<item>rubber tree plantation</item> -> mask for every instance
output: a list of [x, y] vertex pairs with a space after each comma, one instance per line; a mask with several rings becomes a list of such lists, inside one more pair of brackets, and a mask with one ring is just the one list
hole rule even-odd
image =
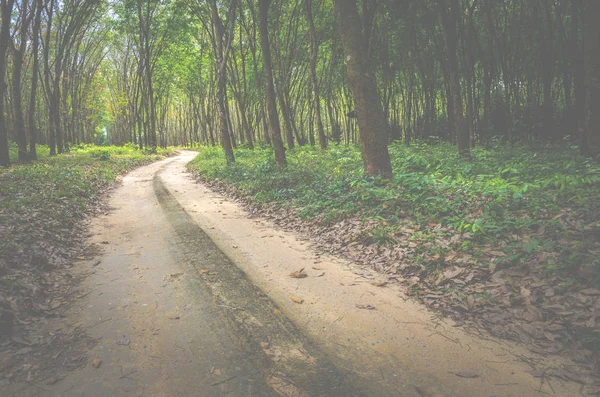
[[[20, 381], [37, 386], [36, 370], [44, 371], [43, 382], [65, 378], [42, 357], [87, 357], [64, 345], [37, 354], [38, 362], [28, 361], [43, 338], [33, 339], [34, 330], [69, 304], [96, 296], [73, 292], [96, 268], [75, 272], [77, 260], [104, 263], [111, 241], [90, 248], [90, 225], [116, 208], [110, 198], [131, 196], [140, 212], [154, 206], [157, 212], [140, 215], [138, 220], [194, 217], [195, 209], [175, 210], [179, 190], [192, 190], [191, 179], [280, 229], [304, 237], [315, 251], [341, 259], [378, 276], [377, 287], [386, 286], [456, 324], [494, 338], [517, 342], [533, 353], [570, 362], [576, 370], [528, 361], [544, 386], [559, 381], [579, 382], [590, 396], [600, 391], [600, 0], [0, 0], [0, 387]], [[186, 237], [178, 246], [211, 244], [176, 225], [160, 241]], [[231, 313], [233, 325], [248, 308], [218, 301], [220, 292], [204, 283], [205, 293]], [[279, 373], [271, 366], [267, 389], [282, 395], [313, 395], [299, 385], [293, 393], [273, 384]], [[185, 174], [189, 180], [177, 188], [160, 177]], [[275, 354], [267, 335], [259, 344], [261, 354]], [[180, 280], [177, 270], [165, 270], [165, 286]], [[213, 381], [223, 392], [238, 374]], [[232, 273], [251, 286], [244, 273], [223, 259]], [[197, 269], [204, 278], [220, 275], [218, 268]], [[290, 273], [296, 279], [314, 277], [304, 268]], [[338, 364], [315, 359], [324, 373]], [[454, 377], [473, 379], [472, 373], [451, 369]], [[376, 306], [354, 303], [351, 309], [375, 311]], [[94, 343], [77, 333], [80, 348]], [[86, 360], [64, 361], [84, 369]], [[293, 304], [307, 306], [303, 298], [294, 295]], [[251, 287], [246, 292], [253, 299], [262, 296]], [[267, 306], [281, 314], [276, 298]], [[417, 387], [420, 396], [438, 395]], [[123, 337], [118, 345], [138, 343]], [[221, 369], [214, 367], [209, 376], [220, 376]], [[100, 356], [92, 368], [103, 369]], [[289, 331], [288, 323], [272, 320]]]

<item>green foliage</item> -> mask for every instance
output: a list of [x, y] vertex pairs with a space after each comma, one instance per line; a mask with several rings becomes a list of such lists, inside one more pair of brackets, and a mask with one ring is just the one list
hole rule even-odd
[[[503, 246], [509, 266], [524, 263], [541, 251], [553, 253], [558, 259], [552, 270], [571, 274], [582, 267], [590, 267], [595, 276], [600, 276], [600, 269], [596, 269], [597, 260], [587, 253], [600, 220], [600, 165], [579, 155], [571, 148], [547, 148], [535, 152], [528, 148], [519, 146], [473, 149], [471, 161], [458, 155], [452, 144], [429, 145], [422, 143], [408, 147], [400, 144], [391, 145], [390, 150], [394, 171], [394, 180], [388, 181], [363, 176], [361, 156], [358, 147], [333, 146], [325, 153], [310, 147], [301, 147], [287, 152], [289, 166], [284, 170], [276, 168], [270, 149], [238, 150], [236, 164], [227, 167], [220, 149], [205, 147], [188, 167], [206, 179], [226, 181], [256, 202], [274, 202], [299, 209], [299, 215], [307, 220], [318, 216], [319, 221], [328, 223], [355, 216], [378, 220], [380, 224], [365, 237], [366, 241], [381, 244], [393, 243], [395, 229], [402, 218], [409, 217], [417, 225], [425, 229], [432, 223], [459, 234], [467, 233], [473, 237], [463, 243], [466, 253], [487, 246]], [[437, 238], [432, 231], [423, 234], [420, 238]]]
[[3, 227], [0, 232], [10, 230], [11, 234], [3, 234], [0, 240], [0, 262], [16, 266], [25, 245], [32, 252], [36, 251], [38, 246], [46, 247], [54, 245], [60, 246], [62, 240], [71, 233], [75, 225], [84, 215], [89, 205], [97, 202], [100, 192], [120, 174], [136, 166], [163, 158], [168, 151], [156, 155], [146, 156], [132, 146], [116, 147], [99, 147], [87, 145], [73, 148], [70, 153], [51, 157], [26, 165], [18, 165], [4, 170], [0, 177], [0, 223]]
[[[45, 145], [36, 145], [36, 151], [38, 159], [40, 160], [44, 159], [48, 157], [50, 152], [49, 147]], [[18, 161], [18, 149], [17, 144], [13, 142], [9, 142], [9, 150], [10, 160], [12, 164]]]

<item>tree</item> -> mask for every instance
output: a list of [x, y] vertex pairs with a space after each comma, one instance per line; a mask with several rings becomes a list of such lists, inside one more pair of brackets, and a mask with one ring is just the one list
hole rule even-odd
[[586, 16], [585, 35], [584, 43], [585, 47], [585, 62], [586, 110], [585, 114], [586, 120], [583, 147], [586, 154], [593, 155], [598, 153], [600, 149], [600, 23], [600, 2], [593, 0], [587, 0]]
[[11, 39], [10, 37], [11, 17], [14, 1], [15, 0], [0, 0], [1, 23], [0, 28], [0, 166], [7, 166], [10, 164], [7, 129], [7, 125], [4, 108], [4, 98], [7, 87], [5, 80], [7, 65], [7, 60], [6, 53], [9, 48]]
[[315, 109], [315, 117], [317, 125], [319, 140], [321, 149], [325, 150], [327, 147], [327, 141], [324, 130], [321, 113], [321, 101], [316, 68], [317, 64], [318, 50], [319, 46], [312, 12], [312, 0], [304, 0], [306, 16], [309, 25], [310, 43], [311, 50], [310, 51], [310, 71], [312, 91], [314, 95]]
[[41, 22], [41, 16], [44, 5], [44, 0], [36, 0], [35, 11], [35, 15], [33, 23], [32, 36], [32, 44], [31, 51], [33, 55], [33, 61], [31, 73], [31, 90], [28, 111], [29, 159], [36, 160], [37, 156], [36, 146], [38, 138], [36, 122], [36, 109], [38, 84], [39, 66], [39, 50]]
[[458, 34], [457, 32], [460, 15], [459, 0], [440, 0], [440, 10], [446, 38], [447, 58], [447, 80], [450, 94], [448, 99], [452, 104], [452, 124], [454, 135], [457, 139], [459, 152], [465, 156], [470, 156], [469, 130], [464, 127], [463, 105], [461, 89], [460, 74], [458, 63]]
[[374, 73], [368, 59], [368, 44], [367, 39], [361, 28], [362, 24], [358, 11], [355, 0], [334, 0], [335, 8], [346, 61], [348, 78], [352, 89], [359, 125], [364, 170], [367, 175], [378, 175], [388, 178], [392, 175], [391, 163], [388, 150], [388, 124], [384, 117]]
[[29, 6], [29, 2], [22, 0], [19, 12], [19, 33], [10, 44], [12, 48], [12, 90], [15, 120], [15, 134], [18, 147], [18, 161], [23, 162], [28, 161], [27, 146], [27, 135], [23, 108], [22, 87], [22, 76], [23, 64], [27, 42], [27, 35], [30, 24], [34, 15], [34, 8]]
[[212, 45], [216, 74], [216, 102], [219, 121], [219, 127], [221, 144], [225, 153], [227, 163], [231, 164], [235, 162], [229, 120], [229, 112], [226, 99], [227, 83], [227, 64], [234, 38], [234, 29], [235, 27], [237, 0], [230, 0], [227, 11], [226, 27], [219, 13], [219, 8], [216, 0], [209, 0], [210, 12], [210, 17], [206, 17], [205, 10], [200, 3], [196, 3], [191, 6], [192, 10], [204, 26], [205, 32], [209, 35]]
[[259, 26], [263, 59], [263, 66], [265, 74], [266, 84], [267, 106], [269, 121], [271, 140], [274, 149], [276, 162], [279, 167], [286, 167], [286, 162], [285, 149], [282, 142], [279, 119], [276, 104], [276, 96], [273, 81], [273, 75], [271, 59], [270, 46], [268, 32], [268, 13], [270, 0], [259, 0], [259, 8], [260, 22]]

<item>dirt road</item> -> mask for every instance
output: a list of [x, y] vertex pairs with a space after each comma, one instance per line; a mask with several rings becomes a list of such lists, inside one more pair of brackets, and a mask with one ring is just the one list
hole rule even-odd
[[[51, 326], [84, 330], [95, 343], [90, 343], [88, 364], [52, 385], [13, 385], [6, 395], [23, 396], [442, 396], [534, 396], [549, 393], [559, 396], [576, 395], [578, 386], [533, 377], [526, 358], [541, 360], [518, 346], [488, 337], [474, 337], [448, 321], [434, 320], [424, 307], [403, 299], [398, 288], [373, 286], [377, 275], [312, 251], [299, 236], [278, 230], [263, 220], [250, 218], [241, 207], [198, 184], [186, 173], [185, 165], [196, 153], [185, 151], [178, 156], [138, 169], [126, 176], [110, 198], [111, 211], [93, 222], [91, 243], [103, 249], [97, 258], [82, 262], [77, 271], [89, 275], [83, 284], [85, 293], [60, 322]], [[289, 274], [304, 267], [307, 278], [291, 278]], [[548, 361], [543, 365], [559, 365]]]

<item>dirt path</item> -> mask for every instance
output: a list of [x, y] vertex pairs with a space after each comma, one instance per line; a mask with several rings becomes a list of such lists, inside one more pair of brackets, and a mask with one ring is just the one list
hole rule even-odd
[[[187, 151], [178, 156], [139, 169], [127, 175], [109, 202], [113, 210], [93, 223], [91, 242], [104, 249], [100, 257], [80, 265], [81, 274], [92, 272], [83, 285], [88, 292], [55, 327], [84, 329], [97, 343], [88, 350], [89, 364], [53, 385], [13, 385], [6, 395], [23, 396], [386, 396], [496, 396], [577, 395], [578, 385], [532, 377], [527, 361], [536, 360], [547, 366], [556, 365], [507, 342], [472, 336], [448, 321], [436, 320], [422, 306], [403, 299], [396, 288], [373, 286], [377, 276], [336, 259], [316, 255], [299, 236], [277, 230], [261, 219], [252, 219], [237, 205], [193, 181], [184, 168], [196, 153]], [[304, 267], [308, 277], [296, 280], [288, 275]]]

